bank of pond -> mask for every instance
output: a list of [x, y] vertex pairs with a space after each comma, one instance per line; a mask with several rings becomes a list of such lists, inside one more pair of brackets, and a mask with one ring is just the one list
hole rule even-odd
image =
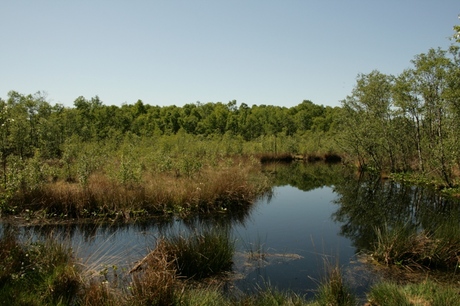
[[[169, 211], [152, 218], [126, 211], [130, 218], [107, 214], [100, 218], [47, 218], [12, 216], [3, 219], [0, 228], [0, 301], [10, 305], [365, 305], [458, 305], [460, 301], [458, 285], [460, 264], [460, 201], [442, 196], [432, 188], [401, 184], [376, 176], [360, 174], [340, 164], [308, 163], [301, 162], [281, 163], [265, 163], [256, 173], [251, 170], [241, 177], [231, 171], [235, 164], [222, 166], [226, 171], [219, 176], [228, 176], [233, 185], [225, 185], [221, 190], [247, 182], [257, 183], [257, 191], [239, 197], [228, 191], [216, 196], [218, 209], [212, 209], [191, 199], [182, 211], [174, 205], [162, 209]], [[194, 181], [195, 194], [217, 192], [208, 180], [205, 185]], [[225, 194], [235, 197], [233, 201], [225, 201]], [[242, 162], [236, 165], [245, 170]]]

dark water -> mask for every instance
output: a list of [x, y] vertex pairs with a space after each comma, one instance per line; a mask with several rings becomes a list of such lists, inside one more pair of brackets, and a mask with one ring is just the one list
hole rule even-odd
[[371, 177], [358, 177], [340, 166], [308, 165], [299, 163], [288, 166], [273, 165], [264, 169], [274, 180], [273, 194], [257, 201], [250, 209], [237, 216], [186, 222], [175, 220], [162, 222], [156, 221], [127, 225], [81, 224], [22, 227], [23, 233], [36, 237], [52, 233], [58, 237], [70, 240], [76, 254], [90, 271], [98, 272], [116, 266], [119, 271], [128, 271], [134, 262], [146, 255], [155, 245], [156, 238], [167, 234], [189, 230], [197, 226], [211, 223], [215, 226], [224, 226], [230, 230], [236, 242], [233, 271], [235, 276], [230, 286], [246, 292], [269, 284], [283, 290], [289, 290], [312, 297], [319, 283], [325, 275], [324, 264], [339, 265], [349, 286], [356, 293], [362, 296], [366, 290], [378, 278], [366, 265], [359, 263], [357, 254], [369, 248], [376, 240], [374, 229], [379, 226], [386, 226], [398, 223], [411, 223], [421, 228], [426, 228], [453, 217], [460, 221], [459, 203], [442, 197], [425, 188], [405, 186]]

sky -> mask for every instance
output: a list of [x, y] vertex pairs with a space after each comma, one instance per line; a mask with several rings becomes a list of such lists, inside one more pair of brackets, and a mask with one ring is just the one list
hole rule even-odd
[[133, 104], [139, 99], [146, 104], [164, 106], [173, 105], [182, 106], [187, 103], [228, 102], [233, 100], [250, 105], [296, 106], [304, 100], [327, 106], [336, 106], [352, 92], [358, 74], [378, 70], [383, 73], [396, 75], [411, 67], [411, 60], [417, 55], [438, 47], [448, 49], [454, 25], [459, 24], [460, 1], [456, 0], [278, 0], [161, 0], [109, 0], [39, 0], [2, 0], [0, 4], [0, 98], [6, 99], [9, 91], [13, 90], [23, 94], [45, 93], [50, 103], [72, 107], [76, 98], [82, 96], [88, 99], [97, 95], [105, 105]]

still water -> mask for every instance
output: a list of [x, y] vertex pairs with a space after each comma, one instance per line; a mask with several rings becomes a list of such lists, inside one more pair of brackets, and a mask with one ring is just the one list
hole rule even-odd
[[269, 284], [281, 290], [290, 290], [311, 298], [325, 274], [325, 265], [339, 266], [349, 287], [360, 297], [378, 277], [369, 267], [358, 260], [358, 254], [369, 247], [375, 240], [374, 230], [376, 226], [388, 225], [394, 222], [411, 222], [421, 227], [428, 226], [428, 222], [454, 216], [460, 217], [458, 203], [447, 200], [427, 190], [393, 183], [375, 178], [359, 178], [338, 166], [294, 164], [290, 166], [274, 166], [265, 170], [274, 178], [273, 193], [259, 200], [246, 212], [236, 218], [203, 221], [199, 223], [191, 221], [148, 222], [140, 224], [118, 225], [75, 224], [71, 225], [22, 227], [23, 233], [37, 237], [51, 233], [71, 242], [74, 251], [88, 269], [97, 272], [115, 266], [120, 271], [127, 271], [153, 248], [158, 237], [172, 233], [189, 230], [204, 222], [227, 226], [231, 232], [236, 245], [233, 269], [233, 277], [229, 286], [245, 292], [251, 291]]

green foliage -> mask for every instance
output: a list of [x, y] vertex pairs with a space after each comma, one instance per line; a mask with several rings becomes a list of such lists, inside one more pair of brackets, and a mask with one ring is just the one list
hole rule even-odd
[[447, 187], [452, 187], [456, 184], [454, 170], [459, 167], [460, 137], [458, 132], [460, 116], [458, 99], [460, 91], [458, 83], [460, 72], [457, 47], [451, 47], [449, 52], [441, 49], [431, 49], [426, 53], [418, 54], [412, 62], [413, 66], [397, 76], [385, 75], [377, 71], [359, 75], [353, 93], [342, 101], [343, 113], [341, 124], [343, 130], [339, 136], [341, 147], [356, 160], [361, 168], [371, 167], [382, 172], [388, 172], [417, 170], [424, 174], [441, 179]]

